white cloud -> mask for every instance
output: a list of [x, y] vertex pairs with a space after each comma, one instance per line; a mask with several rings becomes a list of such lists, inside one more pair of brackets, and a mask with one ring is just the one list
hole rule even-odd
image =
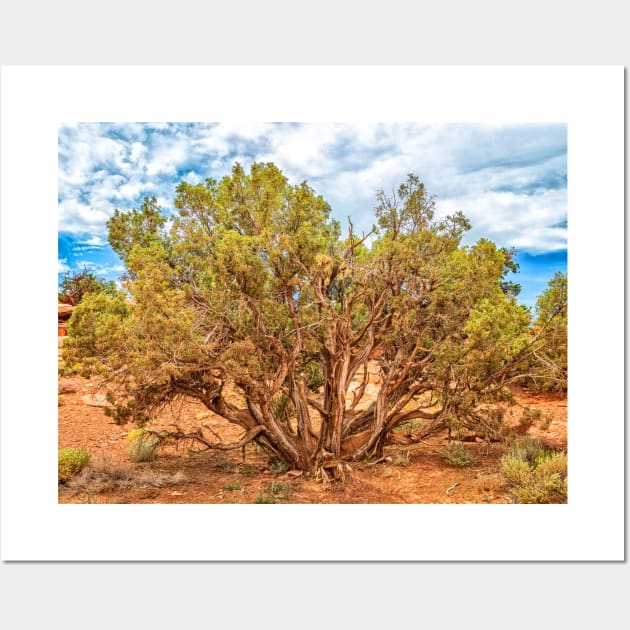
[[567, 229], [563, 227], [551, 227], [561, 223], [566, 219], [567, 213], [566, 189], [544, 191], [531, 195], [508, 192], [490, 192], [452, 199], [438, 200], [436, 204], [436, 211], [441, 216], [460, 210], [471, 221], [473, 228], [467, 240], [475, 240], [481, 236], [485, 236], [504, 246], [511, 247], [536, 253], [564, 249], [567, 245]]
[[64, 259], [58, 259], [58, 274], [63, 273], [70, 271], [70, 268], [67, 263], [67, 258], [62, 258]]
[[437, 198], [440, 211], [462, 210], [472, 221], [475, 234], [483, 232], [503, 245], [513, 245], [537, 252], [566, 247], [566, 230], [552, 226], [566, 219], [566, 127], [562, 125], [539, 125], [525, 126], [386, 124], [284, 124], [223, 122], [216, 124], [83, 124], [61, 127], [59, 139], [59, 230], [79, 235], [87, 233], [99, 240], [82, 242], [83, 246], [104, 242], [106, 221], [116, 208], [127, 209], [138, 207], [146, 195], [155, 195], [166, 210], [171, 211], [175, 185], [182, 179], [195, 183], [209, 177], [223, 177], [237, 160], [247, 168], [254, 161], [274, 161], [293, 184], [305, 180], [332, 205], [336, 217], [343, 219], [350, 213], [358, 230], [370, 228], [376, 192], [396, 189], [410, 171], [417, 175]]
[[146, 172], [149, 177], [160, 174], [165, 175], [174, 175], [177, 171], [177, 167], [185, 161], [188, 155], [187, 147], [188, 143], [185, 138], [167, 138], [159, 140], [153, 148], [152, 154], [146, 165]]
[[100, 236], [95, 235], [85, 240], [79, 241], [79, 244], [88, 246], [93, 247], [104, 247], [107, 243]]
[[59, 214], [59, 223], [61, 231], [79, 235], [104, 233], [105, 229], [105, 224], [110, 215], [105, 209], [97, 210], [89, 206], [71, 198], [60, 202], [58, 206]]

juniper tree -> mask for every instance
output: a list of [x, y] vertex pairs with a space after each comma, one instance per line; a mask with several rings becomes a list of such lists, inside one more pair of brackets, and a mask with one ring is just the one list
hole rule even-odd
[[65, 272], [59, 286], [58, 299], [58, 303], [76, 306], [87, 293], [98, 293], [105, 292], [111, 295], [115, 295], [116, 291], [116, 287], [114, 282], [100, 278], [85, 266], [81, 272]]
[[[483, 238], [473, 246], [463, 246], [460, 240], [470, 225], [461, 213], [436, 219], [435, 202], [417, 177], [410, 175], [394, 194], [378, 193], [375, 211], [377, 223], [369, 234], [356, 234], [351, 223], [343, 236], [327, 202], [306, 183], [291, 185], [275, 165], [256, 163], [248, 173], [237, 163], [228, 176], [194, 185], [183, 181], [176, 189], [176, 213], [169, 228], [155, 203], [148, 200], [140, 211], [115, 214], [109, 222], [110, 243], [126, 264], [129, 295], [123, 308], [120, 299], [104, 296], [85, 300], [75, 311], [64, 356], [67, 361], [99, 372], [111, 386], [112, 414], [118, 422], [146, 423], [157, 410], [179, 398], [192, 398], [243, 430], [240, 441], [225, 445], [203, 427], [191, 432], [174, 431], [172, 436], [191, 439], [209, 448], [235, 448], [253, 440], [289, 466], [311, 472], [329, 469], [342, 476], [346, 460], [368, 456], [379, 457], [399, 426], [415, 419], [420, 427], [404, 439], [417, 441], [439, 430], [465, 427], [485, 434], [500, 431], [500, 418], [485, 410], [484, 403], [508, 395], [505, 386], [539, 343], [531, 333], [529, 311], [516, 303], [513, 292], [504, 290], [505, 273], [513, 266], [510, 252]], [[377, 361], [378, 390], [374, 400], [366, 397], [371, 362]], [[318, 375], [321, 389], [312, 388], [312, 374]]]
[[566, 391], [568, 381], [568, 285], [566, 273], [556, 272], [543, 293], [537, 298], [535, 326], [544, 342], [535, 350], [531, 367], [532, 375], [530, 381], [534, 388], [543, 391]]

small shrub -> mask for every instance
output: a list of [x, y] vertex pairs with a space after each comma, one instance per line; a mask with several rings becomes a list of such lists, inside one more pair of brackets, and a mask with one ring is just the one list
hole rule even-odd
[[157, 449], [160, 443], [160, 439], [158, 437], [147, 432], [148, 433], [132, 441], [128, 448], [128, 456], [131, 461], [135, 463], [156, 461], [157, 456]]
[[63, 395], [58, 395], [58, 407], [60, 407], [64, 405], [65, 403], [65, 399]]
[[530, 444], [524, 446], [520, 445], [501, 459], [501, 471], [512, 486], [512, 492], [517, 503], [540, 504], [545, 503], [566, 503], [568, 491], [567, 470], [567, 455], [563, 452], [538, 449]]
[[518, 503], [531, 504], [538, 504], [558, 502], [564, 502], [562, 499], [566, 500], [566, 488], [564, 481], [559, 473], [554, 473], [550, 475], [533, 474], [529, 483], [514, 488], [513, 493]]
[[277, 482], [273, 481], [270, 487], [270, 492], [275, 495], [280, 499], [284, 499], [288, 497], [289, 486], [287, 483]]
[[540, 440], [526, 436], [525, 436], [516, 442], [510, 454], [523, 460], [530, 464], [534, 464], [544, 451], [544, 445]]
[[228, 491], [236, 491], [241, 490], [241, 483], [239, 478], [237, 478], [231, 483], [226, 485], [225, 488]]
[[455, 442], [441, 450], [441, 454], [450, 466], [457, 467], [465, 467], [474, 465], [474, 459], [471, 452], [461, 443]]
[[274, 504], [278, 500], [286, 500], [289, 495], [289, 488], [288, 484], [279, 482], [272, 482], [270, 486], [263, 486], [259, 495], [255, 500], [255, 504]]
[[542, 474], [553, 474], [557, 473], [561, 475], [566, 475], [568, 467], [568, 459], [566, 453], [560, 451], [556, 452], [545, 452], [536, 460], [536, 470]]
[[77, 448], [65, 448], [58, 451], [58, 480], [63, 483], [80, 472], [88, 463], [90, 459], [90, 454], [83, 449]]
[[403, 467], [408, 467], [410, 464], [410, 457], [409, 452], [396, 452], [392, 457], [392, 464], [396, 466]]
[[270, 471], [275, 475], [279, 475], [287, 472], [289, 469], [288, 465], [280, 460], [274, 459], [271, 463], [269, 467]]
[[519, 486], [528, 484], [530, 482], [532, 472], [530, 467], [526, 460], [516, 455], [509, 455], [501, 459], [501, 470], [510, 483]]
[[265, 494], [262, 490], [261, 492], [255, 500], [255, 504], [275, 504], [275, 496], [274, 496], [270, 494]]

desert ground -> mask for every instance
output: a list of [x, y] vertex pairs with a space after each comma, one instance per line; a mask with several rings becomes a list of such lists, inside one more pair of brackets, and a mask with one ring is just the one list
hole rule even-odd
[[[203, 450], [191, 443], [183, 442], [161, 446], [154, 461], [133, 463], [128, 456], [128, 433], [135, 427], [117, 425], [104, 412], [99, 380], [59, 375], [58, 448], [72, 447], [85, 449], [91, 456], [90, 464], [77, 476], [59, 486], [59, 503], [357, 503], [391, 504], [404, 503], [513, 503], [510, 489], [499, 472], [499, 460], [510, 448], [506, 443], [466, 442], [474, 458], [473, 466], [461, 468], [449, 466], [440, 453], [449, 442], [446, 431], [414, 445], [388, 446], [383, 461], [351, 461], [344, 483], [326, 483], [272, 462], [267, 454], [255, 444], [229, 451]], [[185, 430], [198, 428], [203, 422], [226, 442], [237, 441], [242, 431], [209, 411], [199, 403], [186, 401], [158, 415], [146, 428], [158, 430], [172, 429], [174, 424]], [[567, 399], [563, 394], [535, 394], [525, 391], [515, 391], [517, 402], [551, 415], [551, 423], [545, 431], [537, 425], [530, 428], [528, 434], [554, 449], [567, 449]], [[514, 407], [505, 417], [508, 424], [518, 425], [519, 409]]]

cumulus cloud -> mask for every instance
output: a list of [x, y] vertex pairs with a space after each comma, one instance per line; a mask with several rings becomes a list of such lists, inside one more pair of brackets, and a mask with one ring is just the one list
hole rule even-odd
[[566, 248], [567, 240], [567, 229], [565, 224], [567, 204], [565, 188], [555, 190], [542, 190], [530, 195], [521, 193], [492, 191], [437, 201], [436, 208], [439, 215], [451, 214], [456, 211], [462, 211], [471, 221], [473, 228], [467, 240], [475, 240], [483, 235], [505, 246], [536, 253], [558, 250]]
[[566, 124], [509, 125], [384, 123], [368, 124], [334, 123], [148, 123], [78, 124], [62, 126], [59, 131], [59, 233], [75, 235], [78, 247], [103, 247], [106, 237], [106, 222], [116, 208], [127, 210], [141, 205], [144, 196], [156, 196], [167, 212], [171, 212], [175, 186], [182, 178], [194, 184], [208, 177], [223, 177], [237, 160], [247, 167], [254, 161], [274, 161], [293, 183], [305, 180], [329, 201], [338, 219], [351, 215], [357, 229], [368, 229], [373, 221], [372, 211], [377, 190], [392, 191], [413, 171], [438, 199], [438, 212], [462, 211], [473, 221], [473, 236], [484, 234], [504, 246], [513, 246], [536, 253], [566, 248], [566, 219], [567, 151]]
[[99, 235], [95, 235], [90, 237], [86, 240], [79, 241], [79, 244], [97, 248], [98, 247], [102, 247], [106, 245], [106, 243]]

